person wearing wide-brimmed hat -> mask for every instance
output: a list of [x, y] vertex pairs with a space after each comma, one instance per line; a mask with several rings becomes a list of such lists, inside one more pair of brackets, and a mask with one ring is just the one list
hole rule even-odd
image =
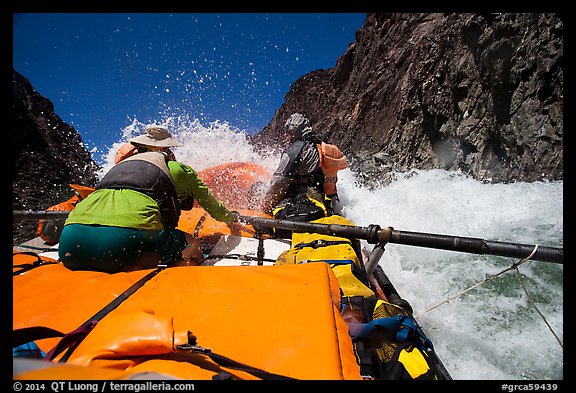
[[166, 127], [160, 126], [148, 126], [145, 133], [132, 139], [120, 147], [115, 157], [115, 164], [139, 152], [154, 150], [159, 150], [163, 151], [169, 155], [170, 160], [177, 161], [170, 147], [177, 147], [182, 145], [178, 140], [174, 139]]
[[190, 166], [176, 161], [170, 148], [183, 145], [174, 138], [166, 127], [153, 125], [147, 127], [145, 133], [130, 140], [129, 151], [116, 159], [117, 164], [109, 170], [89, 196], [76, 205], [67, 218], [59, 243], [59, 257], [65, 266], [74, 270], [94, 270], [110, 272], [128, 271], [155, 267], [160, 264], [172, 265], [184, 262], [195, 264], [201, 262], [202, 256], [199, 239], [176, 229], [181, 210], [191, 210], [195, 199], [215, 219], [230, 224], [234, 223], [236, 214], [225, 207], [211, 192]]

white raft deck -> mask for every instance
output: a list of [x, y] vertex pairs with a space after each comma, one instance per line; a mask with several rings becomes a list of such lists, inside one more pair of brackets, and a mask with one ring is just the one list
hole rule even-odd
[[[251, 266], [258, 265], [258, 254], [259, 240], [257, 239], [232, 235], [224, 235], [213, 248], [206, 259], [202, 264], [206, 266]], [[58, 260], [58, 244], [51, 246], [47, 245], [39, 236], [24, 243], [13, 247], [13, 251], [26, 252], [33, 252], [53, 259]], [[267, 239], [263, 241], [264, 245], [264, 259], [261, 264], [267, 266], [271, 266], [281, 253], [290, 248], [290, 241], [283, 239]]]

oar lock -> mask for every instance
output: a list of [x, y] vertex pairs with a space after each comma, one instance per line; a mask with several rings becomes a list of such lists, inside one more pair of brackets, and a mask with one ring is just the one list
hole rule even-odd
[[392, 236], [394, 229], [393, 227], [388, 227], [382, 228], [378, 225], [372, 224], [368, 226], [368, 237], [367, 241], [372, 244], [384, 244], [389, 242]]

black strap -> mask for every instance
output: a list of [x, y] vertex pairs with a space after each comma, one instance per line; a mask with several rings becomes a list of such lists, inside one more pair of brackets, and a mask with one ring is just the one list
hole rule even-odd
[[320, 247], [336, 245], [345, 244], [350, 244], [352, 243], [348, 240], [338, 241], [329, 241], [321, 239], [318, 239], [308, 243], [300, 243], [292, 247], [295, 248], [300, 249], [305, 247], [309, 247], [316, 248]]
[[99, 321], [116, 308], [124, 301], [134, 293], [140, 288], [149, 280], [159, 273], [164, 268], [158, 268], [148, 273], [148, 274], [143, 277], [122, 293], [112, 301], [93, 316], [86, 321], [83, 325], [85, 325], [93, 321]]
[[93, 321], [88, 324], [85, 324], [73, 331], [64, 335], [57, 345], [48, 352], [46, 356], [47, 359], [52, 360], [65, 350], [67, 349], [71, 353], [83, 340], [92, 330], [96, 325], [98, 321]]
[[13, 277], [35, 268], [44, 265], [61, 263], [54, 261], [54, 262], [42, 260], [40, 256], [36, 253], [23, 251], [21, 252], [12, 253], [15, 255], [21, 254], [26, 255], [33, 256], [37, 258], [37, 260], [31, 263], [17, 265], [13, 265], [13, 267], [22, 268], [19, 270], [13, 272]]
[[225, 367], [247, 372], [255, 376], [264, 380], [293, 380], [296, 378], [293, 378], [273, 373], [250, 366], [244, 364], [231, 359], [222, 355], [211, 352], [205, 354], [210, 357], [213, 361], [222, 366]]
[[12, 346], [15, 347], [34, 341], [41, 339], [51, 338], [58, 337], [63, 337], [65, 334], [57, 330], [42, 326], [33, 326], [14, 330], [12, 336]]
[[59, 352], [52, 356], [56, 356], [65, 349], [68, 348], [67, 352], [62, 357], [58, 362], [66, 362], [69, 358], [75, 349], [96, 324], [108, 314], [119, 306], [124, 301], [141, 287], [149, 280], [161, 271], [164, 268], [158, 268], [150, 272], [135, 283], [117, 297], [79, 327], [69, 334], [82, 331], [83, 335], [79, 337], [75, 335], [76, 340], [63, 347], [58, 348]]
[[172, 353], [161, 356], [163, 358], [186, 361], [190, 361], [190, 355], [200, 354], [208, 357], [220, 366], [246, 372], [264, 380], [295, 380], [295, 378], [285, 376], [273, 373], [251, 366], [244, 364], [222, 355], [214, 353], [210, 349], [192, 345], [187, 344], [183, 345], [178, 345], [176, 348], [183, 351], [181, 352]]
[[257, 261], [276, 262], [276, 260], [267, 258], [263, 258], [255, 257], [247, 255], [239, 254], [228, 254], [226, 255], [208, 255], [205, 259], [205, 260], [210, 259], [236, 259], [244, 261]]

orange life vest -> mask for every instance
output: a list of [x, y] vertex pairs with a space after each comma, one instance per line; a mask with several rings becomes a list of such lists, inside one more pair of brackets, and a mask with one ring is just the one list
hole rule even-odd
[[336, 145], [321, 142], [317, 147], [319, 153], [320, 165], [325, 177], [324, 186], [324, 192], [327, 197], [336, 194], [337, 172], [346, 168], [347, 168], [347, 161], [344, 155]]
[[115, 164], [116, 164], [125, 159], [139, 152], [136, 146], [129, 142], [128, 142], [121, 146], [117, 152], [114, 160]]

